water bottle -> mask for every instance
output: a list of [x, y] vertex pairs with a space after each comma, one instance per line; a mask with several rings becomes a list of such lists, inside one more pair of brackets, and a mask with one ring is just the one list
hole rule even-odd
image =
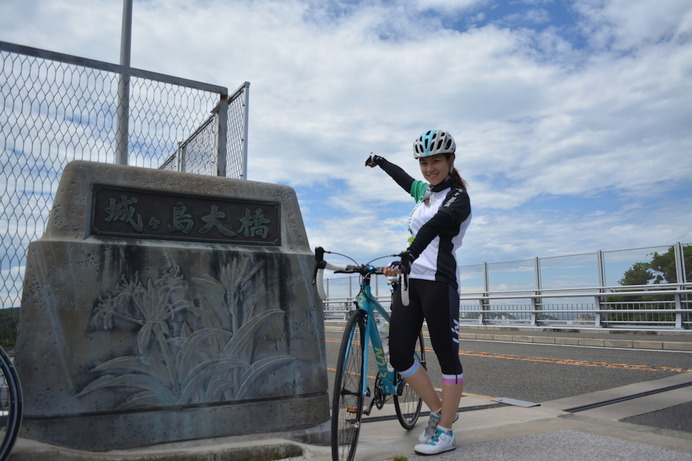
[[384, 356], [386, 361], [387, 367], [390, 372], [394, 370], [390, 363], [389, 358], [389, 323], [383, 320], [378, 319], [378, 333], [382, 343]]

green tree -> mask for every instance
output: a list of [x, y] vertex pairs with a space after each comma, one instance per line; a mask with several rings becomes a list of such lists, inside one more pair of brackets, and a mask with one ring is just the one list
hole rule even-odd
[[655, 276], [651, 268], [651, 263], [637, 262], [623, 274], [623, 278], [619, 280], [619, 284], [624, 286], [631, 285], [647, 285]]
[[3, 309], [0, 309], [0, 345], [6, 350], [10, 350], [14, 349], [16, 340], [18, 319], [19, 319], [19, 308], [7, 308]]
[[[651, 266], [657, 275], [654, 283], [677, 283], [674, 247], [671, 247], [666, 253], [660, 254], [654, 252], [651, 262]], [[692, 246], [683, 246], [684, 276], [685, 281], [692, 281]]]
[[[665, 253], [654, 252], [650, 254], [651, 258], [650, 262], [636, 262], [623, 274], [623, 278], [618, 283], [623, 286], [677, 283], [677, 269], [675, 261], [675, 247], [671, 246]], [[674, 295], [670, 295], [608, 296], [605, 300], [612, 305], [614, 309], [627, 309], [636, 306], [648, 307], [655, 304], [650, 303], [670, 302], [674, 300]], [[639, 314], [625, 313], [623, 314], [608, 314], [608, 320], [615, 321], [635, 322], [640, 320], [650, 322], [649, 314]], [[683, 250], [684, 270], [684, 281], [692, 281], [692, 246], [684, 246]], [[674, 320], [674, 315], [670, 313], [665, 314], [661, 313], [656, 317], [659, 321], [668, 323]]]
[[[675, 260], [675, 251], [673, 245], [664, 253], [660, 253], [655, 252], [651, 254], [651, 261], [647, 262], [639, 262], [635, 263], [623, 274], [623, 278], [619, 282], [620, 285], [643, 285], [651, 283], [656, 284], [677, 282], [677, 276]], [[684, 271], [685, 281], [692, 281], [692, 246], [683, 246]]]

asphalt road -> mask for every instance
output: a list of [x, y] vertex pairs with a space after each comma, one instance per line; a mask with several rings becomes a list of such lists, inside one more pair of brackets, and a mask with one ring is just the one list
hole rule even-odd
[[[681, 373], [692, 367], [692, 354], [683, 352], [649, 351], [626, 349], [611, 349], [588, 347], [470, 341], [464, 341], [460, 355], [465, 370], [466, 392], [501, 397], [508, 397], [537, 403], [625, 385], [668, 377], [675, 373]], [[431, 366], [431, 373], [438, 374], [438, 370]]]
[[[641, 382], [659, 379], [692, 370], [692, 353], [688, 352], [532, 344], [464, 340], [461, 345], [460, 357], [465, 371], [465, 393], [538, 403]], [[623, 421], [657, 427], [692, 432], [692, 403], [688, 403], [650, 414], [629, 418]], [[330, 393], [333, 385], [334, 369], [337, 358], [342, 332], [329, 329], [325, 332]], [[434, 385], [440, 388], [440, 371], [428, 338], [426, 338], [426, 352], [429, 372]], [[368, 374], [374, 376], [376, 372], [373, 363]], [[692, 402], [692, 386], [690, 392]]]

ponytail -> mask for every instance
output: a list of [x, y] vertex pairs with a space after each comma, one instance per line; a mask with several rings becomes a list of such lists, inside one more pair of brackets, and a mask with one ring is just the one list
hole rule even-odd
[[[459, 174], [456, 168], [452, 167], [452, 171], [450, 173], [450, 177], [451, 175], [457, 185], [458, 186], [465, 189], [465, 190], [468, 189], [468, 184]], [[448, 159], [451, 157], [452, 153], [445, 153], [446, 158]]]
[[465, 190], [468, 189], [468, 184], [459, 174], [455, 167], [452, 172], [450, 174], [458, 186], [465, 189]]

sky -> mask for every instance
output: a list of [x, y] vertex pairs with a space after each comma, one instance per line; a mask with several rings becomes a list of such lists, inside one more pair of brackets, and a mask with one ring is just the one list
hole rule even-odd
[[[504, 0], [348, 0], [133, 0], [131, 67], [222, 85], [232, 91], [247, 81], [251, 83], [248, 152], [248, 179], [292, 186], [296, 192], [310, 245], [351, 255], [360, 262], [405, 250], [412, 199], [380, 170], [363, 167], [370, 151], [387, 158], [419, 179], [423, 178], [411, 152], [414, 139], [429, 129], [444, 129], [456, 137], [456, 167], [468, 183], [474, 216], [457, 259], [466, 265], [692, 242], [692, 3], [688, 0]], [[115, 0], [0, 0], [0, 40], [118, 64], [123, 2]]]

